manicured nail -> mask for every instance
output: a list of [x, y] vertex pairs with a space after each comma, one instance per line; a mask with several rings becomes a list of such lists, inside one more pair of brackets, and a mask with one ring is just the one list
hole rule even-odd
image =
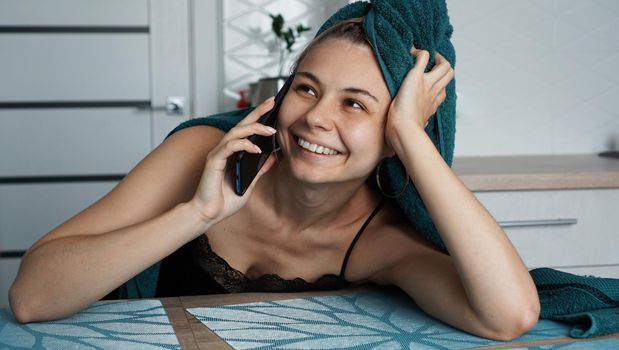
[[258, 153], [262, 153], [261, 149], [258, 147], [260, 146], [254, 145], [254, 147]]
[[266, 126], [266, 128], [271, 134], [275, 134], [277, 131], [277, 130], [269, 126]]

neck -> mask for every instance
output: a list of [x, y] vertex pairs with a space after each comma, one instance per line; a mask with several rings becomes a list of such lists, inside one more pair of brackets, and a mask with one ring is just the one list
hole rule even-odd
[[367, 215], [368, 206], [374, 206], [378, 198], [365, 184], [363, 179], [344, 183], [322, 184], [310, 184], [300, 181], [292, 176], [279, 161], [272, 169], [263, 176], [254, 190], [260, 198], [261, 204], [273, 209], [274, 218], [278, 224], [294, 232], [301, 232], [308, 229], [317, 230], [335, 225], [343, 225], [358, 219], [362, 215]]

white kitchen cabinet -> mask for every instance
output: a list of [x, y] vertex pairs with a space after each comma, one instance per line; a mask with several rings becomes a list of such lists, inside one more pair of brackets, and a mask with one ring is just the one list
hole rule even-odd
[[[499, 223], [512, 222], [523, 224], [528, 221], [548, 220], [547, 224], [516, 227], [504, 227], [504, 230], [524, 261], [528, 268], [549, 267], [577, 274], [619, 278], [619, 188], [607, 189], [576, 189], [554, 190], [474, 192], [476, 196]], [[577, 223], [552, 225], [553, 221], [558, 221], [575, 218]]]

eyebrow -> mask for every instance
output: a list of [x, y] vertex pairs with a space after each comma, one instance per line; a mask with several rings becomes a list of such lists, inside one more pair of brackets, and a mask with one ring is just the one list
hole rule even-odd
[[[346, 87], [348, 88], [341, 89], [341, 91], [358, 94], [364, 95], [371, 98], [372, 99], [376, 102], [379, 103], [379, 101], [376, 97], [366, 90], [360, 88], [352, 87]], [[317, 76], [310, 72], [304, 71], [300, 72], [296, 72], [295, 75], [303, 76], [311, 80], [317, 84], [322, 85], [321, 81], [319, 80]]]

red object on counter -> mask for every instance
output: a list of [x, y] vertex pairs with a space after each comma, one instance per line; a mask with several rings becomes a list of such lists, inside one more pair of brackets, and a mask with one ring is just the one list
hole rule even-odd
[[236, 107], [240, 109], [241, 108], [245, 108], [249, 107], [249, 104], [247, 100], [246, 101], [246, 96], [247, 90], [242, 90], [238, 93], [240, 93], [240, 98], [237, 102]]

